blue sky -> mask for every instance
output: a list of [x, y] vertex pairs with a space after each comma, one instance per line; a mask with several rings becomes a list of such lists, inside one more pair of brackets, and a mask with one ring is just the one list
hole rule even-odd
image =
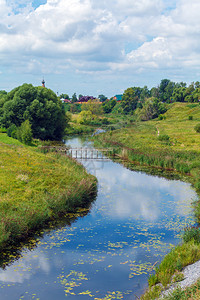
[[162, 79], [166, 78], [178, 82], [183, 81], [189, 83], [200, 79], [200, 0], [194, 0], [108, 0], [32, 0], [0, 0], [0, 89], [9, 90], [26, 82], [35, 85], [40, 85], [44, 76], [47, 86], [59, 94], [67, 92], [70, 96], [74, 93], [97, 96], [102, 93], [109, 97], [122, 93], [127, 87], [146, 85], [150, 88], [159, 84]]
[[32, 2], [32, 6], [35, 8], [39, 7], [41, 5], [46, 4], [47, 1], [45, 0], [33, 0]]

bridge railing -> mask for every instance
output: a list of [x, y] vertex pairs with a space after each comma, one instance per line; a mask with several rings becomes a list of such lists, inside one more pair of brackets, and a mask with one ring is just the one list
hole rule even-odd
[[71, 149], [67, 149], [66, 154], [73, 158], [80, 159], [109, 159], [109, 158], [113, 153], [113, 149], [104, 149], [86, 148], [69, 148]]

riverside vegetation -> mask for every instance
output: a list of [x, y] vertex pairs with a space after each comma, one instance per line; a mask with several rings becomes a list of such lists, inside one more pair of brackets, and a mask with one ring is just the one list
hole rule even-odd
[[0, 188], [1, 195], [0, 210], [0, 251], [9, 247], [32, 234], [38, 229], [43, 228], [48, 222], [64, 216], [66, 212], [74, 211], [78, 208], [83, 207], [95, 199], [96, 191], [96, 180], [94, 176], [88, 174], [82, 165], [67, 157], [57, 153], [51, 152], [45, 154], [40, 152], [37, 147], [24, 146], [17, 140], [9, 137], [4, 133], [0, 133], [0, 147], [1, 151], [0, 164]]
[[[96, 146], [100, 145], [114, 148], [114, 154], [126, 161], [134, 163], [136, 169], [143, 170], [150, 167], [156, 170], [156, 174], [170, 174], [178, 176], [181, 180], [186, 180], [192, 183], [199, 195], [200, 193], [200, 151], [199, 147], [200, 141], [200, 135], [197, 129], [200, 119], [200, 108], [199, 104], [175, 103], [170, 105], [168, 111], [160, 118], [145, 122], [135, 122], [127, 128], [111, 131], [98, 135], [93, 138]], [[181, 271], [184, 266], [191, 264], [200, 259], [200, 231], [198, 227], [193, 228], [187, 228], [183, 236], [183, 243], [174, 248], [163, 260], [159, 267], [155, 267], [155, 274], [151, 275], [149, 279], [149, 290], [143, 295], [141, 299], [156, 299], [164, 288], [174, 280], [180, 280], [181, 276]], [[196, 201], [194, 204], [194, 213], [198, 224], [200, 220], [200, 202]], [[188, 296], [188, 298], [181, 298], [182, 291], [176, 289], [176, 297], [168, 299], [195, 299]], [[199, 282], [196, 285], [195, 293], [199, 295]]]

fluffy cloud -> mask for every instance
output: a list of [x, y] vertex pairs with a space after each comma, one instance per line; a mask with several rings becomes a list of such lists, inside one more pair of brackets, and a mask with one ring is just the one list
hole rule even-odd
[[11, 1], [0, 0], [0, 58], [6, 67], [12, 69], [14, 67], [29, 70], [37, 69], [41, 72], [42, 70], [60, 72], [67, 69], [74, 69], [79, 72], [97, 72], [131, 70], [145, 72], [145, 70], [163, 70], [167, 68], [173, 70], [199, 68], [199, 56], [200, 44], [199, 40], [200, 22], [199, 16], [200, 2], [196, 0], [187, 1], [185, 0], [169, 1], [159, 0], [104, 0], [100, 1], [92, 0], [50, 0], [34, 9], [29, 1], [25, 0]]

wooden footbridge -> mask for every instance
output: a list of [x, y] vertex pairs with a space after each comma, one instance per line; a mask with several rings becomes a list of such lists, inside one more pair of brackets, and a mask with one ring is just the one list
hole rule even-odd
[[113, 149], [108, 148], [104, 149], [87, 148], [69, 148], [65, 146], [42, 146], [41, 148], [44, 152], [48, 152], [51, 151], [60, 153], [64, 155], [67, 155], [73, 158], [78, 159], [93, 159], [97, 160], [102, 159], [109, 159], [109, 157], [113, 156]]
[[110, 156], [113, 155], [113, 149], [104, 149], [86, 148], [71, 148], [69, 149], [68, 149], [66, 154], [73, 158], [78, 159], [109, 159]]

